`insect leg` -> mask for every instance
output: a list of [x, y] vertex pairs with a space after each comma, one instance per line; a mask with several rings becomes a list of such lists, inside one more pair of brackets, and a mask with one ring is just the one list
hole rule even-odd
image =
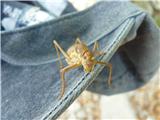
[[60, 65], [60, 69], [64, 67], [63, 66], [62, 62], [60, 58], [60, 54], [58, 49], [56, 45], [54, 44], [57, 54], [59, 61]]
[[94, 54], [95, 57], [100, 56], [106, 54], [106, 52], [100, 51], [95, 51]]
[[70, 70], [80, 66], [79, 64], [72, 64], [74, 65], [69, 65], [64, 68], [60, 70], [61, 80], [61, 91], [60, 98], [62, 98], [63, 94], [64, 96], [65, 86], [65, 72], [69, 71]]
[[62, 68], [63, 67], [62, 62], [60, 58], [60, 56], [59, 49], [60, 51], [64, 56], [66, 59], [69, 59], [69, 57], [67, 53], [62, 49], [58, 43], [54, 40], [53, 43], [55, 47], [57, 54], [57, 55], [59, 59], [60, 64], [60, 68]]
[[94, 54], [95, 50], [96, 52], [99, 47], [99, 45], [97, 41], [95, 41], [94, 44], [92, 51]]
[[97, 49], [99, 48], [99, 45], [97, 41], [95, 41], [92, 51], [95, 57], [98, 56], [100, 56], [106, 54], [106, 53], [102, 51], [98, 51]]
[[79, 37], [78, 37], [75, 42], [76, 43], [81, 43], [81, 41]]
[[64, 56], [66, 59], [70, 59], [68, 54], [62, 49], [58, 43], [54, 40], [53, 42], [54, 44], [60, 51]]
[[112, 75], [112, 64], [105, 62], [100, 61], [96, 61], [96, 64], [106, 65], [109, 69], [108, 84], [110, 88], [111, 85]]

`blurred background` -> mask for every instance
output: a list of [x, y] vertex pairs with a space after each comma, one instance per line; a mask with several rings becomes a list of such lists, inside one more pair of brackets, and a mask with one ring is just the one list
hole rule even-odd
[[[149, 83], [148, 83], [143, 87], [138, 89], [131, 92], [116, 95], [108, 96], [99, 95], [97, 94], [85, 91], [79, 97], [59, 118], [59, 119], [68, 120], [103, 120], [116, 119], [121, 120], [119, 119], [136, 120], [160, 120], [160, 68], [155, 75]], [[160, 0], [156, 0], [142, 1], [132, 0], [133, 3], [139, 6], [148, 12], [154, 19], [157, 25], [160, 26]], [[94, 4], [97, 0], [69, 0], [74, 6], [77, 10], [82, 10]]]

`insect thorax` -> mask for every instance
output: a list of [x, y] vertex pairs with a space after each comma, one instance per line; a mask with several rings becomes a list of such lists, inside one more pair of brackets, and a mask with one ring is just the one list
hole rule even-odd
[[84, 58], [83, 54], [87, 51], [89, 51], [86, 45], [82, 44], [76, 44], [72, 45], [67, 51], [67, 55], [68, 54], [71, 60], [72, 61], [66, 61], [70, 64], [71, 63], [77, 63], [77, 64], [81, 63]]

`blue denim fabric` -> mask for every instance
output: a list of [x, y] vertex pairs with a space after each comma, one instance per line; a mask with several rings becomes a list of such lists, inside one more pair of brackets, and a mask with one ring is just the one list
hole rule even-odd
[[[1, 31], [2, 43], [1, 59], [2, 71], [2, 120], [29, 120], [34, 119], [38, 120], [55, 119], [86, 89], [102, 94], [109, 95], [116, 94], [132, 90], [145, 84], [153, 75], [159, 66], [159, 51], [160, 45], [159, 34], [159, 30], [149, 15], [134, 5], [128, 2], [100, 2], [82, 12], [77, 12], [69, 13], [53, 20], [27, 27], [18, 28], [12, 31]], [[66, 74], [66, 81], [67, 85], [65, 93], [61, 100], [57, 99], [60, 93], [60, 84], [59, 67], [56, 63], [57, 59], [56, 51], [53, 47], [52, 40], [56, 40], [65, 50], [74, 42], [77, 35], [90, 47], [92, 47], [94, 42], [98, 41], [100, 45], [100, 49], [108, 53], [102, 57], [96, 58], [106, 62], [110, 60], [113, 66], [113, 75], [112, 79], [113, 83], [111, 88], [108, 88], [106, 80], [107, 80], [107, 70], [104, 66], [96, 65], [94, 71], [89, 74], [83, 72], [82, 67], [71, 71]]]

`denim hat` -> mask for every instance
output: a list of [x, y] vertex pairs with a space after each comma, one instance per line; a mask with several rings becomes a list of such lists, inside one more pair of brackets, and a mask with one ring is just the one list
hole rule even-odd
[[[56, 119], [62, 112], [66, 110], [73, 101], [86, 89], [93, 92], [106, 95], [110, 95], [127, 92], [135, 89], [147, 83], [157, 70], [159, 66], [159, 47], [160, 49], [159, 29], [149, 15], [141, 9], [129, 2], [108, 2], [102, 1], [82, 11], [77, 12], [72, 5], [67, 2], [65, 9], [62, 12], [60, 16], [56, 17], [53, 14], [44, 4], [32, 2], [29, 5], [38, 7], [46, 13], [42, 14], [48, 18], [37, 24], [34, 19], [31, 25], [28, 21], [21, 21], [20, 24], [14, 23], [13, 19], [13, 15], [8, 14], [6, 16], [2, 13], [1, 38], [2, 38], [1, 45], [1, 73], [2, 77], [1, 81], [2, 95], [1, 101], [2, 111], [2, 120], [41, 120]], [[108, 70], [101, 65], [96, 65], [94, 70], [90, 73], [85, 73], [82, 67], [72, 70], [66, 74], [65, 78], [66, 80], [66, 88], [63, 97], [59, 100], [61, 82], [59, 65], [55, 63], [58, 61], [56, 51], [53, 46], [53, 40], [57, 41], [65, 51], [74, 43], [77, 36], [90, 47], [88, 48], [92, 48], [95, 41], [98, 41], [100, 50], [106, 52], [106, 54], [96, 59], [102, 61], [111, 63], [113, 67], [112, 76], [112, 86], [108, 87], [107, 82]], [[12, 20], [8, 24], [13, 23], [11, 29], [5, 30], [8, 28], [3, 19]], [[10, 6], [15, 5], [15, 2], [9, 2]], [[16, 3], [17, 6], [21, 7], [20, 3]], [[4, 4], [2, 4], [2, 12], [3, 10]], [[8, 15], [12, 16], [12, 17], [7, 18]], [[23, 3], [23, 5], [27, 4], [28, 7], [28, 3]], [[10, 12], [14, 12], [12, 8]], [[66, 63], [64, 59], [62, 63]], [[33, 10], [36, 11], [37, 7]]]

